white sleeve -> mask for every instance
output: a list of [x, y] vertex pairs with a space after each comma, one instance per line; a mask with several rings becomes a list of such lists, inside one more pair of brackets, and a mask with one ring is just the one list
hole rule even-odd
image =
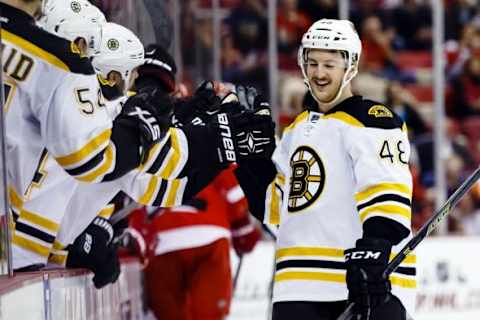
[[112, 129], [112, 123], [104, 107], [100, 107], [98, 103], [99, 86], [96, 76], [70, 73], [63, 80], [54, 93], [49, 108], [40, 116], [42, 136], [49, 151], [57, 161], [69, 174], [82, 181], [90, 182], [99, 181], [115, 167], [115, 148], [110, 140]]
[[362, 223], [373, 217], [382, 217], [396, 221], [411, 230], [411, 222], [412, 179], [408, 164], [410, 155], [410, 146], [406, 130], [398, 129], [361, 128], [351, 127], [345, 133], [345, 142], [348, 153], [352, 159], [355, 184], [355, 199], [359, 216]]

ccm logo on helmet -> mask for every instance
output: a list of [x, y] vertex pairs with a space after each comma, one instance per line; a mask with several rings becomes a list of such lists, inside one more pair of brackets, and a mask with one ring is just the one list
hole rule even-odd
[[235, 162], [236, 160], [236, 156], [234, 150], [234, 144], [232, 138], [231, 132], [227, 115], [224, 113], [217, 115], [218, 123], [219, 123], [220, 133], [222, 137], [223, 147], [224, 145], [226, 159], [231, 162]]
[[367, 251], [357, 251], [353, 252], [350, 252], [345, 254], [345, 260], [348, 261], [352, 259], [353, 260], [363, 260], [372, 259], [376, 260], [380, 258], [381, 254], [381, 252]]

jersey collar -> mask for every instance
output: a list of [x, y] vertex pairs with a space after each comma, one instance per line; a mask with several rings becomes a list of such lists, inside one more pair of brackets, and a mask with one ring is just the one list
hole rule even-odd
[[359, 104], [359, 102], [363, 100], [363, 97], [359, 95], [354, 95], [344, 100], [326, 112], [325, 115], [331, 114], [340, 111], [344, 111], [354, 107]]

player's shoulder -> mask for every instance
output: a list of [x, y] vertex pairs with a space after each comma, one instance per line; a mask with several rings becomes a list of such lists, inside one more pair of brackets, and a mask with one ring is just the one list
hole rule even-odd
[[327, 117], [336, 118], [356, 127], [361, 127], [385, 129], [404, 129], [404, 122], [396, 113], [384, 104], [373, 100], [365, 99], [360, 96], [354, 96], [345, 100], [324, 115]]
[[71, 42], [67, 40], [50, 33], [35, 25], [33, 21], [21, 21], [21, 19], [16, 19], [14, 14], [7, 23], [3, 24], [2, 37], [6, 40], [21, 48], [35, 57], [57, 67], [69, 72], [89, 75], [94, 74], [94, 70], [88, 58], [80, 55], [78, 48]]
[[298, 115], [292, 123], [284, 129], [284, 133], [286, 133], [292, 130], [298, 126], [298, 125], [307, 121], [309, 117], [311, 112], [307, 110], [304, 111]]

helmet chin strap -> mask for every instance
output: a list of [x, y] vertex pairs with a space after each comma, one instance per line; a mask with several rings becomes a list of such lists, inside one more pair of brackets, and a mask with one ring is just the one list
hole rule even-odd
[[327, 102], [321, 102], [316, 96], [310, 85], [309, 80], [305, 79], [304, 80], [312, 96], [316, 101], [319, 105], [330, 104], [330, 105], [334, 105], [340, 97], [344, 89], [353, 78], [356, 74], [356, 72], [353, 72], [351, 76], [347, 79], [347, 75], [349, 74], [352, 69], [351, 65], [345, 73], [342, 79], [342, 83], [336, 94], [334, 98]]

